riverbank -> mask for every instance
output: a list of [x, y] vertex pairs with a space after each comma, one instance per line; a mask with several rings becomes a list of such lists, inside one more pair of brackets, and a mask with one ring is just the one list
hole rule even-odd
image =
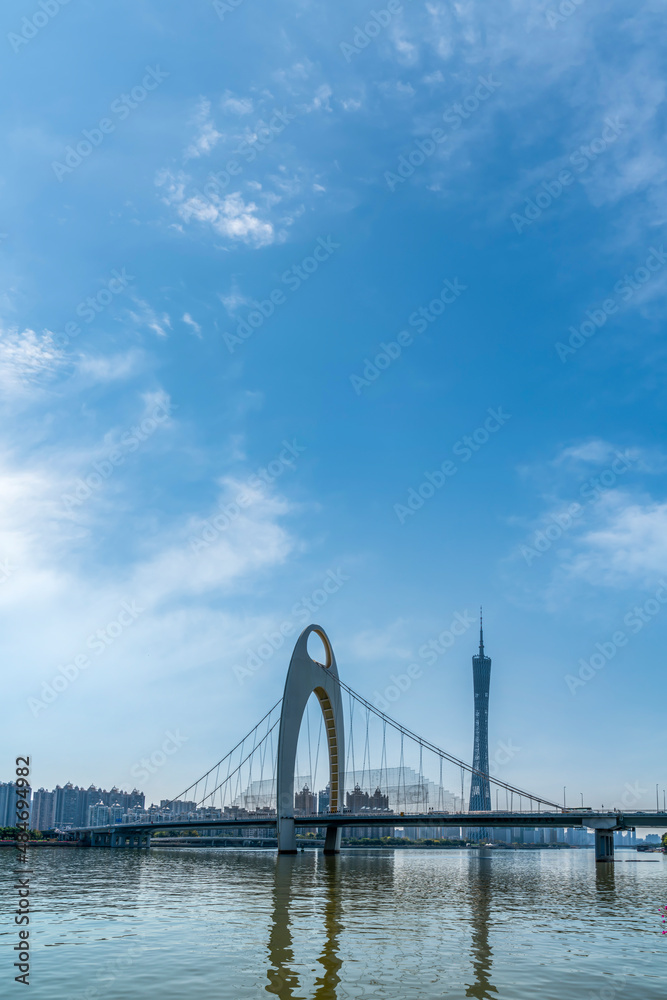
[[[28, 847], [58, 847], [75, 848], [81, 845], [73, 841], [49, 840], [43, 839], [38, 840], [30, 840], [21, 845]], [[17, 841], [13, 840], [11, 841], [0, 841], [0, 848], [17, 848]]]

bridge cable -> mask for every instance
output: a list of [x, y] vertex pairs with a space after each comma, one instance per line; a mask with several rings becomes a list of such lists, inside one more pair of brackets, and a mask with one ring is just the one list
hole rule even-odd
[[349, 697], [350, 709], [350, 748], [352, 759], [352, 771], [355, 776], [355, 784], [356, 782], [356, 766], [354, 746], [354, 710], [355, 702], [352, 698], [351, 689], [348, 693]]
[[443, 787], [442, 764], [443, 766], [442, 758], [439, 758], [439, 780], [438, 803], [438, 811], [443, 811], [444, 804], [443, 801]]
[[277, 778], [277, 755], [274, 751], [272, 729], [269, 732], [270, 737], [271, 755], [273, 767], [272, 768], [272, 779], [270, 799], [271, 802], [276, 801], [276, 815], [278, 811], [277, 794], [276, 784]]
[[[239, 772], [244, 763], [246, 763], [258, 747], [254, 747], [247, 755], [231, 773], [228, 777], [232, 777]], [[265, 740], [266, 740], [280, 722], [280, 717], [273, 724], [267, 734], [263, 737], [258, 746]], [[208, 796], [209, 798], [214, 795], [218, 789], [216, 787]], [[204, 800], [201, 800], [197, 807], [202, 805]], [[226, 779], [221, 782], [221, 786], [225, 783]]]
[[387, 772], [386, 743], [386, 720], [383, 720], [383, 741], [380, 766], [380, 785], [381, 783], [381, 777], [383, 773], [385, 773], [387, 801], [388, 803], [389, 789], [389, 780]]
[[306, 713], [307, 729], [308, 750], [309, 770], [309, 778], [312, 786], [314, 782], [312, 771], [311, 733], [310, 726], [310, 707], [312, 700], [312, 696], [308, 702]]
[[[239, 799], [240, 791], [241, 771], [240, 766], [235, 772], [237, 776], [236, 785], [236, 792], [233, 800]], [[245, 741], [244, 739], [240, 752], [240, 756], [242, 756], [244, 752], [245, 745]], [[233, 805], [233, 801], [229, 804]]]
[[[167, 803], [165, 808], [168, 808], [171, 804], [184, 797], [190, 791], [196, 788], [203, 779], [205, 777], [218, 767], [225, 761], [242, 745], [253, 730], [251, 730], [243, 739], [217, 762], [217, 764], [212, 766], [206, 774], [198, 779], [190, 785], [182, 792]], [[263, 723], [282, 702], [281, 697], [257, 724], [253, 729], [256, 729]]]
[[[318, 765], [320, 751], [321, 738], [324, 720], [324, 716], [322, 711], [319, 712], [319, 720], [318, 737], [315, 761], [315, 774], [313, 777], [313, 782], [315, 785], [317, 781]], [[319, 798], [317, 804], [319, 809]], [[319, 793], [315, 792], [316, 796]]]
[[423, 748], [420, 743], [420, 748], [419, 781], [419, 792], [420, 804], [422, 803], [426, 804], [424, 801], [424, 789], [425, 791], [423, 772]]
[[366, 726], [365, 733], [364, 752], [362, 764], [362, 780], [361, 785], [363, 789], [366, 785], [365, 777], [366, 771], [366, 765], [368, 760], [369, 776], [369, 787], [370, 785], [370, 758], [369, 735], [369, 724], [370, 714], [367, 708], [366, 711]]
[[479, 769], [463, 761], [413, 732], [406, 727], [377, 708], [356, 692], [348, 685], [339, 678], [334, 678], [341, 688], [361, 704], [367, 707], [380, 718], [385, 719], [397, 730], [425, 748], [438, 755], [463, 768], [471, 774], [475, 774], [483, 778], [487, 778], [495, 784], [509, 789], [518, 795], [541, 802], [554, 808], [560, 812], [564, 811], [562, 806], [544, 797], [527, 792], [493, 777]]

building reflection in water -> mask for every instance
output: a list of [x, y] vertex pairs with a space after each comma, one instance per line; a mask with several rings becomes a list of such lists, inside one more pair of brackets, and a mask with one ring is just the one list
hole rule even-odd
[[471, 929], [472, 933], [471, 946], [472, 969], [475, 982], [466, 986], [466, 996], [481, 1000], [494, 997], [498, 992], [497, 988], [491, 984], [492, 952], [489, 942], [489, 924], [492, 899], [491, 884], [492, 875], [491, 868], [493, 861], [492, 852], [481, 848], [468, 856], [468, 883], [470, 891], [471, 911]]
[[[273, 902], [272, 924], [268, 945], [270, 965], [267, 974], [269, 982], [265, 991], [286, 1000], [302, 996], [298, 976], [294, 970], [295, 961], [290, 913], [290, 906], [293, 900], [293, 880], [305, 875], [299, 856], [278, 855], [276, 862]], [[339, 859], [334, 856], [329, 857], [319, 856], [317, 860], [317, 877], [321, 882], [321, 895], [324, 901], [322, 920], [325, 937], [322, 949], [317, 959], [321, 967], [321, 974], [316, 978], [313, 1000], [336, 1000], [342, 962], [338, 955], [339, 937], [342, 928], [340, 913]], [[319, 937], [320, 928], [315, 927], [312, 932]]]

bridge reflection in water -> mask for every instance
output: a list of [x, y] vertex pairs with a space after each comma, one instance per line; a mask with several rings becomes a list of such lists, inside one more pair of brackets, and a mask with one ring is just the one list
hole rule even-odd
[[[338, 987], [342, 980], [341, 935], [346, 931], [342, 900], [345, 895], [346, 906], [354, 906], [354, 897], [346, 893], [340, 863], [334, 857], [321, 856], [314, 858], [314, 868], [304, 866], [303, 857], [278, 856], [276, 861], [270, 931], [268, 941], [268, 963], [266, 992], [283, 1000], [301, 1000], [306, 994], [314, 1000], [338, 1000]], [[468, 968], [465, 996], [480, 1000], [493, 1000], [499, 993], [491, 981], [493, 951], [489, 942], [492, 896], [488, 867], [489, 860], [484, 853], [476, 853], [466, 859], [467, 902], [470, 916], [468, 921], [460, 915], [470, 944], [469, 964], [460, 956]], [[368, 857], [367, 876], [379, 898], [385, 897], [388, 906], [393, 907], [398, 891], [395, 875], [395, 859], [392, 855], [379, 856]], [[316, 894], [323, 906], [315, 912], [311, 911], [313, 879], [320, 885]], [[308, 906], [308, 929], [296, 927], [295, 912], [301, 920], [305, 915], [303, 906]], [[307, 989], [302, 977], [313, 971], [317, 973], [312, 990]], [[306, 956], [309, 950], [320, 968], [314, 970]], [[447, 978], [447, 968], [434, 970], [440, 977]], [[401, 932], [401, 914], [398, 910], [396, 933]], [[356, 870], [364, 858], [358, 855], [354, 858]], [[377, 961], [381, 966], [383, 949], [376, 952]], [[378, 978], [388, 970], [377, 967]], [[348, 968], [346, 979], [348, 983], [353, 980]], [[367, 987], [374, 984], [374, 979], [361, 985]], [[321, 940], [315, 949], [306, 947]], [[358, 870], [349, 875], [356, 879], [359, 875]], [[357, 960], [351, 953], [351, 960], [355, 965]]]
[[[294, 890], [294, 883], [307, 874], [301, 870], [300, 859], [287, 855], [279, 856], [276, 862], [272, 922], [268, 945], [269, 958], [268, 981], [266, 991], [284, 1000], [302, 996], [302, 990], [296, 970], [291, 913], [291, 906], [298, 898]], [[340, 979], [339, 971], [343, 962], [339, 955], [339, 936], [342, 931], [340, 872], [335, 858], [324, 856], [318, 859], [316, 877], [322, 880], [324, 901], [323, 916], [324, 938], [321, 951], [317, 959], [322, 970], [315, 982], [315, 989], [312, 994], [313, 1000], [335, 1000]]]

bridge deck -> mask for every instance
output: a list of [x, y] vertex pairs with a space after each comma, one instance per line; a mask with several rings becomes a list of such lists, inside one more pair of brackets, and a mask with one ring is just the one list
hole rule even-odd
[[[402, 814], [389, 813], [355, 814], [342, 813], [295, 817], [295, 826], [301, 828], [339, 826], [388, 827], [479, 827], [510, 828], [590, 828], [613, 821], [617, 829], [629, 829], [635, 827], [667, 828], [667, 812], [631, 812], [619, 813], [604, 811], [574, 811], [554, 813], [521, 812], [453, 813]], [[246, 816], [226, 819], [156, 821], [152, 823], [119, 824], [71, 829], [70, 833], [148, 833], [160, 830], [215, 829], [256, 829], [276, 827], [276, 817], [256, 818]]]

